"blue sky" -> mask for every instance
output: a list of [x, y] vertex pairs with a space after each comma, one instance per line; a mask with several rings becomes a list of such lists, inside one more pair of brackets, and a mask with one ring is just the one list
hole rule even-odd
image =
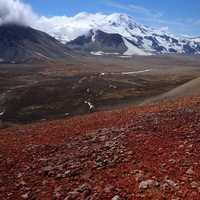
[[49, 16], [62, 15], [72, 16], [80, 12], [101, 12], [109, 14], [115, 12], [126, 13], [134, 17], [136, 21], [144, 24], [145, 25], [156, 27], [162, 27], [169, 30], [169, 31], [177, 34], [194, 35], [200, 35], [200, 0], [56, 0], [24, 0], [24, 2], [29, 3], [32, 7], [35, 12], [41, 15]]

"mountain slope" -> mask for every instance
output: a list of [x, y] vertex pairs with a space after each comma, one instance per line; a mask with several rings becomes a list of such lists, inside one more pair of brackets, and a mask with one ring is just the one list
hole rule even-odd
[[61, 43], [52, 37], [47, 34], [29, 27], [14, 25], [9, 24], [11, 25], [6, 25], [0, 26], [0, 58], [1, 62], [17, 62], [33, 60], [48, 60], [65, 57], [67, 55], [66, 51]]
[[135, 54], [133, 55], [147, 55], [148, 53], [141, 49], [140, 48], [139, 46], [135, 44], [131, 41], [117, 33], [107, 33], [100, 30], [90, 30], [88, 34], [79, 37], [67, 43], [66, 46], [70, 49], [83, 52], [89, 52], [94, 55], [99, 55], [103, 54], [112, 55], [110, 54], [116, 55], [120, 55], [122, 54], [128, 56]]
[[145, 104], [149, 103], [156, 102], [163, 100], [171, 100], [176, 99], [181, 97], [192, 96], [200, 96], [200, 78], [196, 78], [196, 79], [189, 81], [182, 85], [175, 88], [170, 91], [158, 96], [148, 99], [148, 100], [143, 102], [142, 104]]
[[120, 199], [124, 200], [165, 199], [182, 199], [186, 200], [199, 199], [200, 182], [199, 178], [200, 168], [200, 147], [199, 143], [200, 139], [200, 97], [194, 98], [184, 98], [177, 101], [135, 108], [128, 108], [111, 112], [106, 112], [96, 113], [86, 116], [82, 116], [66, 120], [60, 120], [35, 124], [0, 130], [0, 168], [1, 174], [0, 199], [13, 199], [17, 200], [26, 199], [40, 199], [44, 200], [55, 199], [86, 199], [103, 200]]
[[91, 30], [87, 35], [84, 35], [77, 38], [68, 43], [67, 42], [67, 47], [68, 47], [75, 50], [83, 51], [87, 51], [91, 52], [96, 51], [101, 51], [110, 53], [114, 53], [117, 52], [122, 53], [126, 51], [127, 49], [127, 48], [124, 44], [122, 36], [118, 34], [111, 34], [103, 32], [99, 30], [95, 31]]
[[[133, 18], [125, 14], [114, 13], [110, 15], [106, 15], [99, 13], [94, 14], [88, 13], [81, 13], [73, 17], [66, 17], [58, 18], [58, 17], [42, 19], [40, 23], [46, 25], [48, 28], [47, 32], [65, 44], [70, 45], [77, 42], [77, 40], [80, 41], [80, 36], [83, 40], [84, 36], [86, 38], [93, 32], [100, 31], [109, 34], [113, 34], [113, 38], [109, 37], [111, 41], [115, 40], [116, 33], [126, 40], [121, 45], [128, 49], [130, 48], [130, 43], [129, 45], [125, 44], [128, 39], [131, 43], [131, 49], [138, 48], [141, 50], [142, 54], [164, 54], [168, 53], [187, 54], [200, 54], [200, 42], [198, 39], [190, 38], [178, 37], [168, 33], [162, 30], [150, 28], [135, 22]], [[106, 52], [104, 48], [104, 44], [98, 45], [90, 43], [89, 47], [87, 49], [88, 43], [82, 42], [82, 44], [79, 44], [79, 48], [90, 51], [92, 46], [93, 50], [108, 53], [110, 49]], [[130, 54], [134, 55], [136, 51], [129, 50]], [[118, 47], [112, 50], [118, 52]], [[75, 44], [75, 50], [77, 47]]]

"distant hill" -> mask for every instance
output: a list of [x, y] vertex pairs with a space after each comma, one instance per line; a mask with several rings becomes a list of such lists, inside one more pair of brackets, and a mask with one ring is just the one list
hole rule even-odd
[[194, 96], [199, 96], [200, 94], [200, 77], [199, 77], [184, 84], [175, 88], [175, 89], [170, 90], [170, 91], [158, 96], [152, 98], [147, 100], [144, 102], [142, 104], [154, 102], [158, 102], [162, 100], [171, 100], [176, 99], [181, 97]]
[[45, 33], [28, 27], [10, 24], [6, 25], [0, 26], [0, 62], [28, 62], [34, 60], [49, 60], [66, 57], [68, 55], [62, 44], [58, 41], [52, 37]]

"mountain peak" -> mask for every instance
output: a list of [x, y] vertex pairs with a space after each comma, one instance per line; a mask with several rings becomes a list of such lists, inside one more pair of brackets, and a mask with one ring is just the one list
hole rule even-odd
[[[138, 23], [130, 16], [126, 14], [122, 13], [115, 13], [107, 15], [102, 13], [94, 13], [82, 12], [73, 17], [56, 18], [48, 19], [48, 21], [51, 25], [46, 32], [53, 36], [60, 41], [65, 44], [87, 34], [92, 30], [99, 30], [105, 33], [103, 36], [106, 41], [106, 44], [108, 44], [108, 37], [113, 45], [113, 40], [116, 40], [116, 34], [120, 35], [123, 38], [124, 44], [126, 43], [127, 48], [132, 49], [132, 50], [128, 52], [134, 52], [139, 49], [148, 53], [153, 54], [175, 53], [186, 54], [200, 54], [200, 43], [199, 39], [193, 39], [177, 37], [171, 34], [167, 33], [167, 29], [166, 27], [158, 29], [151, 28]], [[118, 42], [115, 41], [114, 44], [118, 44]], [[107, 34], [112, 34], [112, 38], [111, 36]], [[105, 42], [103, 39], [101, 42]]]
[[101, 20], [107, 16], [101, 13], [93, 13], [85, 12], [81, 12], [79, 13], [73, 17], [72, 18], [72, 19], [80, 21], [78, 20], [83, 20], [87, 19], [85, 20], [96, 21]]
[[75, 19], [79, 19], [89, 17], [93, 14], [86, 12], [81, 12], [74, 16]]
[[110, 17], [111, 17], [115, 19], [127, 21], [130, 17], [130, 16], [124, 13], [114, 13], [107, 16]]
[[108, 15], [106, 18], [107, 23], [113, 26], [117, 26], [116, 27], [120, 26], [124, 26], [135, 25], [136, 24], [134, 20], [129, 16], [127, 14], [115, 13], [114, 14]]
[[129, 15], [122, 13], [114, 13], [112, 14], [107, 16], [107, 18], [110, 18], [108, 19], [113, 20], [121, 22], [127, 22], [131, 20], [133, 20]]

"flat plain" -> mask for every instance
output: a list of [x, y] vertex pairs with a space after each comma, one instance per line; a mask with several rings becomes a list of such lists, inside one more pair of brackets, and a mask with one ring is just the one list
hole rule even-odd
[[[60, 60], [49, 63], [22, 64], [18, 63], [14, 64], [0, 64], [0, 111], [4, 113], [3, 118], [4, 124], [27, 123], [37, 121], [55, 119], [75, 116], [94, 112], [119, 108], [129, 105], [138, 105], [149, 102], [186, 83], [196, 78], [200, 77], [200, 68], [199, 70], [200, 61], [198, 56], [151, 56], [144, 57], [136, 56], [132, 58], [100, 57], [96, 56], [90, 57], [81, 55], [78, 59], [72, 56], [67, 60]], [[195, 90], [191, 94], [196, 93], [199, 91]]]

